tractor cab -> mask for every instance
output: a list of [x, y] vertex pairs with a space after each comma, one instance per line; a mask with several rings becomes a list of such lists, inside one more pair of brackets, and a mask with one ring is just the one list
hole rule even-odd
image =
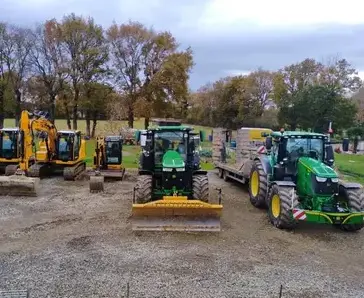
[[79, 155], [81, 146], [81, 131], [63, 130], [57, 132], [56, 149], [56, 151], [57, 159], [66, 162], [71, 161], [75, 161], [79, 159]]
[[4, 159], [8, 160], [20, 158], [21, 140], [21, 134], [19, 129], [17, 128], [3, 128], [5, 129], [0, 129], [0, 159]]
[[184, 126], [159, 126], [141, 132], [138, 137], [141, 141], [142, 152], [141, 161], [141, 167], [145, 170], [164, 170], [168, 168], [175, 168], [178, 163], [182, 168], [186, 167], [193, 168], [194, 162], [194, 155], [196, 150], [194, 136], [192, 133], [192, 128]]
[[332, 195], [338, 192], [338, 177], [336, 173], [332, 168], [334, 157], [332, 147], [328, 141], [328, 137], [323, 134], [304, 132], [299, 132], [295, 131], [287, 132], [274, 132], [266, 140], [267, 149], [271, 151], [271, 163], [273, 166], [273, 176], [275, 181], [291, 181], [298, 185], [298, 191], [307, 195], [312, 195], [316, 194], [333, 196]]

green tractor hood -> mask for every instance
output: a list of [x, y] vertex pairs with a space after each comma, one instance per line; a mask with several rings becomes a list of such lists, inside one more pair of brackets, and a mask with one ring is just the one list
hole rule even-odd
[[338, 176], [336, 172], [330, 167], [325, 164], [321, 161], [312, 158], [306, 157], [302, 157], [299, 159], [299, 163], [306, 168], [315, 175], [319, 177], [326, 178], [337, 178]]
[[185, 163], [183, 159], [179, 153], [173, 150], [169, 150], [164, 154], [162, 163], [163, 167], [163, 169], [167, 168], [171, 169], [174, 168], [179, 169], [183, 169], [183, 171], [185, 167]]

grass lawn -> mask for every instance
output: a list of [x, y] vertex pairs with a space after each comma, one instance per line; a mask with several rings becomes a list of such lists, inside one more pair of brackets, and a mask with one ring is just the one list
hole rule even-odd
[[[98, 120], [96, 130], [96, 134], [114, 134], [119, 132], [121, 127], [127, 127], [127, 121], [115, 121], [111, 122], [103, 120]], [[55, 122], [57, 129], [60, 130], [68, 129], [66, 119], [57, 119]], [[191, 125], [195, 129], [193, 130], [197, 132], [201, 130], [205, 132], [207, 140], [209, 134], [210, 136], [212, 128], [208, 127]], [[144, 129], [144, 118], [139, 118], [134, 121], [134, 128], [139, 129]], [[78, 130], [85, 134], [86, 128], [86, 120], [78, 120]], [[15, 127], [15, 119], [5, 119], [4, 127]]]
[[360, 183], [364, 185], [364, 155], [346, 154], [335, 154], [335, 162], [336, 166], [340, 173], [344, 175], [344, 179], [351, 181]]

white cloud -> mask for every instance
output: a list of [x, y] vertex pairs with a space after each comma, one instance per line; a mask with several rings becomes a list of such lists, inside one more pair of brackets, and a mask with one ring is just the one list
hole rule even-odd
[[343, 1], [335, 0], [307, 0], [299, 2], [290, 0], [255, 0], [251, 1], [233, 0], [212, 0], [204, 12], [199, 20], [199, 28], [220, 29], [224, 30], [229, 27], [249, 25], [249, 30], [253, 24], [254, 27], [267, 29], [267, 27], [290, 29], [291, 26], [299, 27], [312, 25], [333, 23], [340, 24], [359, 24], [364, 23], [364, 2], [357, 0], [351, 0], [349, 5]]

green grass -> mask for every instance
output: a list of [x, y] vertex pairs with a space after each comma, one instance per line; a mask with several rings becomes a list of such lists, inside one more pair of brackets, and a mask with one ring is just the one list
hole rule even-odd
[[[97, 121], [96, 134], [114, 134], [119, 132], [121, 127], [127, 127], [127, 121], [113, 121], [113, 122], [102, 120]], [[68, 129], [66, 119], [58, 119], [54, 122], [58, 130], [63, 130]], [[201, 126], [189, 125], [192, 126], [197, 133], [200, 130], [204, 131], [207, 139], [211, 132], [212, 128]], [[144, 118], [139, 118], [134, 121], [134, 128], [139, 129], [144, 129]], [[86, 132], [86, 120], [78, 120], [78, 125], [77, 129], [84, 133]], [[15, 127], [15, 120], [7, 118], [4, 123], [4, 127]]]
[[349, 181], [356, 182], [364, 184], [364, 155], [344, 154], [335, 154], [335, 164], [340, 173], [343, 174], [345, 179]]

